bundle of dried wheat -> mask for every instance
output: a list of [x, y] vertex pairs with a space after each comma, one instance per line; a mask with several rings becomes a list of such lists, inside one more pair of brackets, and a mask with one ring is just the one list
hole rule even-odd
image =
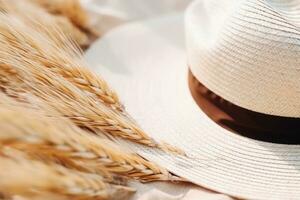
[[0, 129], [3, 131], [0, 134], [0, 146], [8, 147], [25, 152], [32, 158], [36, 158], [48, 162], [54, 162], [58, 164], [62, 164], [67, 167], [85, 172], [96, 173], [107, 178], [107, 180], [113, 181], [110, 175], [131, 178], [147, 182], [156, 180], [167, 181], [175, 181], [180, 179], [171, 175], [165, 170], [150, 162], [145, 160], [134, 153], [128, 150], [114, 144], [109, 140], [95, 136], [79, 128], [68, 119], [64, 118], [51, 107], [28, 93], [26, 98], [35, 106], [33, 107], [25, 103], [19, 102], [0, 92]]
[[[22, 18], [27, 17], [38, 19], [43, 19], [43, 24], [50, 28], [54, 25], [60, 27], [62, 32], [73, 40], [77, 42], [82, 48], [88, 47], [94, 39], [100, 35], [96, 31], [92, 30], [88, 24], [88, 18], [86, 13], [81, 7], [79, 2], [75, 0], [61, 1], [45, 0], [41, 1], [37, 0], [0, 0], [0, 9], [4, 10], [11, 13], [15, 15], [21, 15]], [[65, 39], [61, 41], [63, 45], [68, 38], [58, 38], [56, 39]]]
[[57, 34], [52, 37], [48, 37], [52, 32], [44, 27], [36, 26], [37, 28], [24, 24], [16, 17], [5, 14], [0, 14], [0, 30], [2, 34], [0, 37], [0, 65], [3, 65], [0, 71], [7, 80], [2, 80], [3, 85], [0, 86], [6, 91], [17, 95], [18, 91], [30, 91], [46, 101], [60, 112], [62, 115], [67, 117], [79, 126], [87, 129], [97, 134], [105, 134], [108, 136], [116, 136], [142, 144], [167, 150], [182, 153], [181, 151], [168, 145], [163, 145], [156, 142], [144, 133], [135, 123], [132, 119], [125, 114], [118, 99], [116, 94], [110, 90], [104, 80], [90, 72], [85, 65], [76, 47], [71, 42], [62, 49], [57, 45], [58, 41], [54, 41]]
[[[181, 179], [172, 175], [166, 170], [109, 140], [111, 138], [120, 138], [148, 146], [178, 153], [183, 153], [176, 148], [158, 143], [144, 133], [138, 126], [126, 113], [117, 96], [101, 78], [88, 70], [78, 47], [57, 28], [57, 24], [47, 21], [46, 26], [23, 13], [16, 14], [11, 7], [5, 5], [0, 12], [0, 148], [0, 198], [14, 199], [16, 195], [25, 199], [123, 199], [133, 192], [132, 188], [126, 187], [126, 179], [135, 179], [145, 182], [158, 180], [167, 181], [177, 181]], [[61, 46], [61, 41], [65, 42]]]
[[128, 199], [130, 194], [134, 193], [134, 189], [125, 186], [108, 183], [100, 175], [69, 169], [61, 165], [53, 164], [48, 164], [35, 160], [30, 160], [23, 152], [7, 147], [1, 147], [0, 162], [0, 196], [2, 196], [6, 199], [15, 199], [15, 197], [19, 197], [22, 199], [30, 199], [43, 200], [47, 199], [56, 200], [79, 199], [83, 200], [94, 199], [100, 200], [113, 199], [115, 200]]

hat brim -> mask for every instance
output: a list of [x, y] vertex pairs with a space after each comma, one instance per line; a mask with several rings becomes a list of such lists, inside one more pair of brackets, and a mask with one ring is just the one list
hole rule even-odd
[[295, 199], [300, 198], [300, 145], [288, 145], [263, 142], [244, 137], [224, 129], [207, 117], [194, 101], [190, 93], [188, 85], [188, 71], [184, 41], [184, 33], [183, 16], [180, 14], [166, 17], [124, 25], [112, 31], [94, 44], [87, 52], [85, 57], [93, 70], [100, 73], [118, 93], [128, 112], [149, 135], [158, 140], [165, 141], [182, 149], [188, 154], [188, 158], [163, 153], [158, 150], [152, 149], [129, 143], [128, 144], [144, 157], [159, 164], [172, 172], [197, 184], [213, 190], [241, 198], [260, 199]]

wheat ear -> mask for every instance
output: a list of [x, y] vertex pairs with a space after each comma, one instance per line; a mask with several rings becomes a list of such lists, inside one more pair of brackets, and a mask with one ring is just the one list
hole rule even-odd
[[98, 29], [93, 28], [92, 24], [90, 19], [91, 17], [82, 7], [79, 1], [80, 0], [27, 0], [33, 2], [41, 6], [54, 16], [57, 17], [62, 17], [62, 16], [67, 19], [73, 24], [77, 27], [88, 36], [89, 40], [89, 43], [85, 45], [80, 45], [84, 48], [88, 47], [90, 43], [101, 35], [101, 34]]
[[[87, 92], [87, 95], [96, 96], [95, 100], [100, 101], [111, 107], [123, 112], [123, 108], [116, 93], [110, 89], [106, 82], [97, 75], [88, 70], [82, 57], [82, 53], [77, 45], [61, 31], [51, 19], [47, 20], [42, 24], [26, 14], [18, 10], [18, 14], [22, 17], [16, 17], [12, 9], [8, 9], [7, 13], [11, 13], [15, 16], [5, 14], [1, 20], [6, 20], [3, 18], [11, 18], [9, 24], [5, 23], [5, 21], [1, 22], [3, 25], [0, 29], [7, 42], [14, 46], [23, 57], [30, 58], [34, 57], [41, 66], [49, 68], [52, 71], [61, 75], [67, 79], [77, 87]], [[35, 14], [37, 18], [40, 14]], [[61, 46], [62, 40], [64, 44]], [[35, 36], [31, 35], [32, 32]], [[24, 39], [21, 42], [20, 39]]]
[[104, 181], [101, 176], [94, 174], [81, 172], [66, 168], [60, 165], [52, 164], [47, 165], [39, 161], [29, 160], [22, 152], [9, 148], [3, 148], [0, 154], [0, 192], [9, 195], [7, 196], [19, 195], [27, 197], [49, 194], [57, 195], [58, 199], [64, 197], [68, 197], [72, 199], [97, 199], [101, 200], [108, 199], [120, 199], [120, 194], [124, 193], [128, 197], [134, 190], [128, 187], [109, 184]]
[[[103, 133], [107, 135], [118, 136], [136, 142], [148, 145], [149, 146], [157, 147], [159, 145], [139, 129], [133, 126], [130, 126], [130, 122], [126, 117], [118, 115], [104, 105], [96, 102], [92, 99], [86, 97], [84, 93], [64, 79], [55, 75], [49, 71], [41, 69], [41, 68], [34, 72], [27, 68], [25, 65], [19, 66], [23, 71], [19, 70], [20, 73], [24, 73], [22, 77], [23, 84], [17, 86], [18, 90], [28, 91], [42, 99], [54, 108], [64, 116], [67, 117], [80, 127], [84, 127], [94, 131], [97, 134], [102, 135]], [[7, 90], [14, 91], [14, 88], [7, 89], [7, 87], [11, 87], [16, 84], [9, 82], [9, 85], [3, 85], [1, 86]]]
[[[158, 180], [169, 181], [179, 181], [180, 179], [170, 174], [165, 170], [133, 153], [119, 147], [109, 141], [87, 133], [77, 127], [70, 121], [57, 115], [53, 118], [45, 116], [55, 112], [52, 109], [36, 100], [34, 102], [38, 106], [34, 108], [26, 108], [26, 105], [18, 102], [2, 94], [0, 100], [0, 129], [4, 132], [10, 134], [0, 134], [0, 144], [20, 150], [38, 158], [45, 160], [56, 161], [74, 169], [81, 170], [93, 173], [99, 173], [103, 176], [108, 177], [106, 172], [131, 178], [146, 182]], [[43, 110], [44, 114], [37, 111], [36, 108]], [[108, 179], [109, 183], [114, 181]]]
[[34, 4], [27, 0], [0, 0], [0, 10], [4, 10], [5, 12], [14, 16], [19, 16], [23, 20], [26, 25], [38, 28], [41, 22], [37, 23], [33, 20], [27, 20], [31, 18], [36, 19], [43, 19], [43, 24], [49, 28], [47, 29], [58, 29], [55, 27], [59, 26], [61, 31], [68, 37], [57, 37], [56, 40], [60, 40], [59, 46], [62, 46], [69, 42], [69, 37], [73, 39], [75, 41], [81, 46], [84, 47], [89, 45], [91, 41], [85, 33], [74, 25], [71, 22], [68, 18], [58, 15], [53, 15], [49, 14], [46, 10], [39, 6]]
[[[3, 38], [0, 37], [0, 41], [2, 45], [6, 50], [0, 52], [0, 62], [12, 66], [13, 70], [18, 70], [23, 75], [20, 79], [26, 83], [35, 94], [48, 101], [60, 111], [63, 115], [67, 116], [80, 126], [85, 127], [96, 132], [100, 131], [106, 134], [121, 137], [139, 143], [153, 147], [157, 147], [166, 150], [175, 151], [182, 154], [182, 151], [175, 148], [171, 148], [166, 145], [162, 145], [156, 142], [148, 136], [128, 117], [116, 111], [104, 106], [102, 103], [97, 101], [92, 97], [81, 91], [82, 87], [78, 87], [78, 84], [74, 84], [70, 79], [74, 80], [74, 76], [68, 67], [62, 68], [58, 67], [60, 63], [71, 63], [68, 61], [73, 60], [73, 56], [61, 56], [67, 53], [58, 49], [55, 51], [51, 51], [53, 44], [47, 37], [25, 26], [25, 27], [15, 19], [8, 18], [6, 15], [2, 15], [0, 27], [5, 34]], [[50, 62], [52, 60], [60, 61], [56, 64]], [[83, 71], [78, 69], [77, 73], [82, 75]], [[92, 80], [98, 80], [95, 76]], [[31, 83], [35, 81], [35, 85]], [[77, 77], [75, 72], [75, 79]], [[39, 52], [43, 52], [41, 55]], [[67, 78], [68, 76], [73, 78]], [[64, 59], [59, 58], [64, 57]]]

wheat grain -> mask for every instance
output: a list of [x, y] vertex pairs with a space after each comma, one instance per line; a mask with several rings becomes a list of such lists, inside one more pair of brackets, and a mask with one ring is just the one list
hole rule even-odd
[[23, 103], [19, 103], [8, 97], [2, 94], [0, 100], [0, 128], [5, 134], [0, 134], [0, 144], [20, 150], [40, 159], [54, 161], [58, 162], [75, 169], [94, 173], [98, 173], [107, 178], [107, 182], [113, 182], [106, 172], [140, 180], [145, 182], [157, 180], [172, 181], [181, 180], [171, 175], [165, 170], [133, 153], [119, 147], [106, 140], [87, 133], [76, 127], [68, 120], [57, 115], [54, 118], [45, 116], [55, 112], [51, 108], [35, 100], [35, 104], [39, 104], [39, 109], [44, 111], [44, 115], [33, 108], [26, 108]]
[[94, 174], [86, 173], [66, 168], [60, 165], [52, 164], [47, 165], [39, 161], [29, 160], [22, 152], [9, 148], [5, 148], [1, 150], [0, 161], [0, 191], [8, 196], [18, 195], [27, 197], [51, 194], [59, 199], [65, 197], [72, 199], [116, 199], [120, 199], [120, 194], [127, 194], [127, 198], [133, 191], [131, 188], [123, 186], [109, 184], [105, 182], [101, 176]]
[[[117, 95], [109, 88], [106, 82], [97, 75], [93, 74], [87, 69], [86, 64], [83, 60], [81, 52], [76, 45], [61, 32], [57, 25], [49, 20], [48, 23], [43, 22], [43, 25], [25, 14], [21, 16], [26, 19], [24, 24], [21, 19], [9, 15], [10, 21], [8, 25], [4, 20], [9, 16], [2, 16], [3, 23], [1, 27], [1, 32], [6, 42], [9, 42], [21, 56], [31, 59], [35, 58], [42, 66], [47, 67], [53, 71], [63, 76], [78, 87], [87, 92], [88, 95], [96, 95], [98, 98], [94, 100], [99, 100], [116, 109], [123, 111], [122, 107]], [[62, 41], [64, 41], [64, 47], [61, 46]], [[31, 28], [27, 26], [31, 24]], [[20, 39], [24, 39], [21, 42]]]
[[[64, 116], [69, 118], [79, 126], [89, 128], [87, 129], [92, 130], [101, 135], [103, 133], [116, 136], [120, 136], [127, 139], [154, 147], [158, 145], [152, 139], [143, 134], [143, 132], [136, 128], [129, 126], [130, 122], [125, 117], [117, 115], [113, 111], [102, 104], [100, 104], [87, 97], [79, 90], [67, 81], [48, 71], [38, 69], [38, 71], [34, 72], [25, 67], [23, 73], [25, 73], [23, 77], [27, 77], [23, 79], [25, 87], [23, 91], [29, 91], [42, 99], [57, 110]], [[30, 76], [34, 73], [35, 77]], [[14, 87], [9, 89], [14, 90]]]
[[[182, 154], [183, 152], [175, 148], [170, 148], [166, 145], [162, 145], [156, 142], [148, 136], [134, 123], [132, 119], [120, 111], [121, 107], [116, 95], [112, 92], [104, 81], [89, 71], [85, 68], [81, 68], [83, 62], [81, 58], [77, 58], [79, 53], [71, 43], [69, 51], [59, 48], [55, 45], [59, 41], [53, 42], [54, 38], [61, 34], [54, 34], [51, 41], [49, 38], [50, 32], [45, 35], [34, 29], [21, 23], [19, 19], [2, 13], [0, 23], [0, 43], [4, 50], [0, 51], [0, 65], [5, 64], [11, 66], [13, 70], [26, 71], [20, 79], [30, 84], [35, 79], [39, 79], [37, 84], [31, 87], [38, 95], [42, 96], [46, 99], [52, 99], [53, 103], [64, 107], [57, 108], [62, 112], [68, 111], [68, 113], [61, 113], [68, 116], [80, 126], [86, 127], [96, 132], [99, 130], [109, 135], [122, 137], [138, 143], [171, 151], [175, 151]], [[45, 89], [49, 89], [53, 96], [49, 96], [50, 93], [44, 93]], [[101, 106], [103, 102], [112, 106], [110, 107]], [[52, 92], [57, 86], [61, 91]], [[99, 98], [94, 98], [93, 94], [98, 94]], [[34, 76], [27, 75], [29, 70]], [[68, 81], [64, 81], [60, 76], [64, 77]], [[91, 94], [82, 93], [82, 90]], [[45, 88], [37, 88], [37, 86], [42, 86]], [[42, 25], [42, 30], [47, 30]], [[67, 97], [67, 91], [71, 97]], [[78, 108], [84, 109], [81, 112]], [[51, 81], [49, 76], [53, 76]], [[118, 109], [108, 109], [112, 107]], [[100, 99], [103, 101], [96, 101]]]
[[[38, 96], [47, 101], [64, 115], [73, 120], [78, 126], [87, 128], [97, 133], [99, 132], [124, 138], [139, 143], [153, 147], [157, 147], [166, 150], [171, 150], [182, 154], [182, 151], [156, 142], [148, 136], [128, 117], [118, 111], [110, 109], [100, 102], [95, 100], [93, 96], [82, 93], [82, 89], [89, 88], [91, 94], [97, 93], [106, 94], [101, 99], [106, 102], [113, 100], [115, 95], [108, 88], [105, 82], [95, 76], [87, 70], [76, 67], [78, 63], [71, 64], [77, 60], [72, 56], [67, 56], [66, 51], [62, 51], [56, 47], [53, 51], [53, 43], [42, 34], [23, 26], [5, 15], [2, 15], [0, 30], [1, 28], [5, 31], [4, 37], [0, 37], [1, 44], [6, 50], [0, 52], [0, 64], [3, 63], [12, 66], [13, 70], [18, 70], [22, 75], [21, 80]], [[66, 80], [61, 77], [62, 75]]]

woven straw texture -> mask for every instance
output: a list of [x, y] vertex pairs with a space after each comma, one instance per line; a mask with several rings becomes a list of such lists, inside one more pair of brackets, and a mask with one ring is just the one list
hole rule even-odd
[[300, 41], [299, 21], [300, 13], [300, 1], [279, 1], [253, 0], [231, 1], [233, 0], [217, 1], [213, 0], [196, 2], [188, 9], [186, 16], [186, 21], [187, 44], [189, 53], [188, 60], [194, 75], [212, 91], [235, 104], [253, 111], [282, 116], [291, 117], [300, 117], [300, 73], [299, 69]]
[[[280, 22], [274, 20], [274, 30], [267, 34], [266, 22], [263, 22], [263, 15], [268, 15], [267, 10], [278, 14], [280, 9], [286, 9], [279, 3], [272, 3], [265, 1], [243, 1], [228, 7], [227, 12], [230, 16], [221, 24], [230, 24], [218, 29], [222, 31], [228, 30], [227, 36], [223, 33], [219, 43], [207, 44], [206, 49], [199, 44], [198, 51], [194, 50], [189, 46], [188, 59], [186, 55], [183, 16], [179, 15], [127, 25], [116, 29], [99, 41], [87, 52], [86, 57], [88, 61], [116, 90], [120, 95], [128, 111], [137, 121], [153, 138], [166, 141], [181, 148], [187, 153], [188, 157], [162, 154], [158, 150], [127, 144], [149, 160], [156, 162], [178, 175], [188, 179], [195, 183], [208, 188], [237, 197], [252, 199], [300, 199], [300, 145], [287, 145], [262, 142], [240, 136], [224, 129], [212, 121], [201, 111], [192, 98], [188, 86], [187, 75], [188, 71], [187, 61], [197, 64], [197, 68], [213, 75], [205, 80], [216, 88], [227, 96], [254, 110], [258, 108], [262, 112], [288, 116], [297, 116], [297, 104], [299, 82], [297, 78], [297, 36], [296, 21], [290, 22], [289, 26], [294, 26], [294, 33], [286, 28], [278, 29]], [[235, 49], [236, 55], [239, 59], [230, 57], [235, 51], [228, 50], [221, 55], [227, 55], [223, 62], [234, 63], [228, 59], [235, 59], [240, 65], [222, 65], [218, 58], [209, 54], [219, 45], [225, 46], [225, 40], [239, 39], [243, 42], [233, 41], [226, 47]], [[246, 8], [262, 14], [261, 19], [256, 15], [257, 25], [251, 25], [251, 18], [241, 17], [247, 14]], [[242, 78], [240, 82], [240, 89], [235, 85], [231, 90], [221, 84], [231, 81], [236, 77]], [[192, 53], [196, 56], [203, 55], [210, 62], [207, 67], [200, 65], [200, 59], [191, 61]], [[274, 99], [279, 91], [286, 92], [281, 90], [289, 86], [289, 94], [284, 94], [286, 99]], [[250, 46], [260, 42], [268, 43], [271, 47], [267, 49], [267, 45], [256, 46], [265, 50], [254, 51]], [[263, 95], [269, 103], [256, 99], [257, 104], [253, 103], [251, 92], [256, 96]], [[198, 8], [205, 1], [200, 1], [191, 5], [188, 12]], [[243, 29], [236, 25], [234, 30], [233, 23], [241, 23], [242, 18], [247, 20]], [[200, 34], [201, 22], [194, 21], [195, 26], [194, 31]], [[232, 35], [238, 31], [252, 31], [252, 35], [237, 33], [238, 37]], [[264, 27], [265, 34], [257, 31], [259, 27]], [[268, 91], [273, 83], [279, 88]], [[242, 40], [242, 37], [250, 37], [255, 41]], [[235, 90], [241, 91], [239, 100]], [[239, 46], [250, 51], [238, 50]], [[203, 19], [203, 23], [209, 23], [209, 19]], [[286, 39], [285, 34], [295, 39]], [[221, 65], [211, 65], [216, 61]], [[277, 36], [278, 42], [272, 42]], [[207, 3], [203, 8], [210, 8]], [[284, 24], [288, 21], [286, 14]], [[258, 36], [266, 38], [260, 40]], [[251, 65], [247, 62], [257, 63]], [[193, 48], [197, 48], [195, 43]]]

